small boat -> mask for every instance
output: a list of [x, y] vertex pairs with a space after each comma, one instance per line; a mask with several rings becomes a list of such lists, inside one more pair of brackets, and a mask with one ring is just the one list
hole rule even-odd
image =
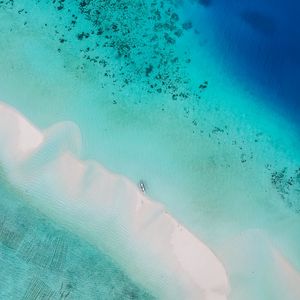
[[146, 192], [146, 189], [145, 184], [143, 180], [140, 180], [139, 182], [139, 186], [140, 190], [144, 193]]

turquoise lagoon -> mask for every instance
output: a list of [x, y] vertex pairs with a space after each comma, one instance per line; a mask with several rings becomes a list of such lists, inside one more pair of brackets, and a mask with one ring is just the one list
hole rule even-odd
[[[300, 211], [300, 177], [299, 138], [297, 126], [268, 101], [281, 95], [268, 91], [261, 85], [236, 74], [225, 54], [232, 50], [217, 34], [212, 12], [206, 1], [90, 1], [20, 1], [0, 1], [0, 94], [1, 100], [14, 107], [40, 128], [46, 128], [57, 122], [71, 120], [79, 126], [83, 140], [82, 158], [96, 160], [110, 170], [124, 175], [134, 182], [145, 181], [148, 195], [163, 204], [172, 215], [209, 246], [225, 266], [231, 286], [230, 299], [239, 300], [258, 299], [297, 299], [300, 263], [299, 215]], [[159, 298], [154, 291], [133, 281], [110, 255], [97, 249], [27, 204], [28, 195], [24, 195], [2, 175], [1, 180], [0, 259], [1, 267], [0, 299], [65, 299], [148, 299]], [[293, 272], [284, 268], [279, 256], [292, 267]], [[58, 262], [52, 262], [55, 251]]]

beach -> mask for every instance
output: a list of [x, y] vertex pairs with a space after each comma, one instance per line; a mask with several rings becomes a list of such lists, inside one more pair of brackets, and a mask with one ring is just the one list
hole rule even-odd
[[[229, 300], [263, 299], [294, 299], [298, 291], [285, 284], [282, 275], [287, 273], [296, 283], [300, 267], [299, 216], [299, 171], [300, 161], [297, 123], [288, 119], [275, 104], [282, 98], [279, 92], [264, 88], [265, 81], [250, 80], [245, 65], [237, 72], [237, 62], [228, 59], [234, 51], [227, 42], [231, 35], [217, 35], [213, 4], [205, 7], [194, 1], [184, 2], [183, 6], [168, 1], [163, 8], [146, 1], [137, 12], [130, 4], [126, 14], [112, 2], [101, 18], [105, 19], [105, 33], [100, 33], [93, 3], [83, 10], [76, 1], [61, 8], [46, 1], [32, 5], [20, 0], [15, 6], [1, 5], [1, 45], [0, 96], [3, 103], [1, 107], [13, 112], [9, 125], [2, 118], [0, 131], [3, 145], [1, 152], [1, 170], [6, 164], [8, 173], [2, 178], [23, 195], [19, 197], [74, 234], [94, 245], [100, 252], [110, 256], [116, 267], [121, 269], [132, 281], [124, 280], [135, 292], [137, 298], [146, 299], [145, 293], [161, 299], [178, 294], [179, 299], [188, 299], [204, 286], [207, 291], [213, 290], [215, 294], [206, 297], [226, 297], [230, 285]], [[181, 241], [189, 235], [199, 252], [209, 257], [210, 267], [221, 279], [202, 276], [202, 271], [194, 273], [188, 260], [181, 261], [176, 255], [189, 249], [178, 248], [177, 233]], [[242, 14], [248, 23], [239, 26], [238, 9], [231, 11], [233, 28], [241, 28], [241, 35], [253, 29], [252, 40], [263, 29], [248, 27], [250, 13]], [[71, 291], [74, 297], [98, 298], [93, 292], [78, 283], [78, 291]], [[94, 194], [105, 188], [108, 194], [100, 209]], [[17, 139], [19, 130], [28, 132], [28, 123], [35, 124], [34, 135], [22, 134], [22, 140]], [[47, 283], [50, 287], [59, 278], [43, 268], [39, 272], [54, 278]], [[103, 284], [103, 299], [109, 299], [110, 281]], [[140, 179], [146, 184], [146, 198], [137, 187]], [[201, 286], [196, 286], [179, 273], [190, 274]], [[207, 269], [199, 255], [197, 270]], [[10, 209], [10, 202], [2, 200], [3, 212]], [[75, 282], [77, 277], [71, 272], [63, 276]], [[284, 271], [284, 260], [289, 261], [292, 271]], [[25, 116], [17, 127], [14, 115]], [[121, 28], [130, 30], [123, 41]], [[89, 205], [85, 207], [80, 201], [81, 197], [86, 198]], [[75, 202], [81, 209], [64, 205]], [[215, 293], [214, 284], [223, 286]], [[116, 293], [116, 300], [123, 294], [121, 290]], [[137, 232], [140, 227], [145, 228], [142, 235]], [[9, 267], [16, 271], [18, 267], [11, 263]], [[118, 275], [109, 275], [112, 283]], [[231, 22], [226, 25], [226, 31], [230, 31]], [[35, 148], [38, 155], [29, 155]], [[166, 281], [162, 281], [159, 274], [166, 276]], [[123, 26], [112, 27], [113, 22]], [[180, 227], [186, 234], [180, 236]], [[280, 253], [285, 260], [273, 254]], [[11, 254], [5, 247], [3, 253]], [[269, 41], [263, 34], [261, 39]], [[123, 248], [127, 256], [122, 257]], [[155, 253], [151, 256], [151, 247]], [[3, 293], [9, 292], [3, 287]]]
[[[217, 258], [206, 245], [196, 238], [171, 216], [165, 211], [164, 207], [147, 199], [136, 186], [125, 178], [110, 173], [95, 162], [82, 162], [72, 154], [72, 149], [65, 149], [60, 139], [61, 132], [70, 135], [70, 124], [61, 124], [60, 129], [55, 128], [59, 141], [55, 135], [52, 141], [47, 141], [47, 136], [33, 126], [18, 113], [2, 103], [0, 107], [1, 131], [1, 144], [6, 145], [1, 152], [1, 164], [5, 174], [11, 183], [20, 189], [23, 193], [27, 192], [34, 200], [30, 204], [36, 206], [40, 210], [90, 242], [111, 255], [135, 280], [146, 287], [151, 287], [153, 294], [158, 293], [162, 299], [181, 299], [185, 297], [192, 299], [198, 299], [200, 294], [205, 299], [226, 299], [229, 291], [229, 285], [225, 269]], [[166, 286], [172, 286], [178, 280], [179, 289], [166, 289]], [[77, 140], [68, 143], [67, 146], [78, 144], [78, 134], [72, 134]], [[47, 151], [56, 152], [49, 155], [42, 155]], [[69, 127], [67, 131], [63, 129], [64, 125]], [[132, 264], [127, 264], [130, 259]], [[53, 155], [54, 159], [48, 159]], [[142, 276], [146, 273], [147, 277]]]

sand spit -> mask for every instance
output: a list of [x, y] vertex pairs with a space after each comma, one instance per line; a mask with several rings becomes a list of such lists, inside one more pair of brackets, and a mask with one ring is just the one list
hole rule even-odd
[[108, 171], [95, 161], [84, 161], [79, 159], [81, 139], [79, 130], [76, 125], [70, 122], [59, 123], [44, 131], [37, 129], [15, 110], [4, 103], [0, 103], [0, 164], [10, 182], [26, 194], [30, 203], [49, 216], [106, 252], [137, 282], [147, 288], [160, 299], [198, 299], [217, 300], [226, 299], [229, 292], [229, 284], [224, 267], [211, 250], [171, 216], [162, 205], [146, 197], [137, 186], [126, 178]]

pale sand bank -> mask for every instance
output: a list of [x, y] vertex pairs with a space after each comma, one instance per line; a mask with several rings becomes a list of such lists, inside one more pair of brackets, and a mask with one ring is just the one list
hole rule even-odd
[[113, 174], [94, 161], [83, 161], [78, 158], [80, 151], [80, 131], [73, 123], [67, 122], [60, 123], [43, 132], [35, 127], [16, 111], [5, 104], [0, 104], [0, 163], [10, 182], [28, 194], [30, 202], [43, 212], [105, 251], [136, 281], [148, 288], [161, 299], [203, 299], [216, 300], [227, 299], [229, 288], [226, 272], [222, 264], [207, 246], [198, 239], [166, 212], [163, 206], [149, 199], [139, 191], [136, 185], [120, 175]]

